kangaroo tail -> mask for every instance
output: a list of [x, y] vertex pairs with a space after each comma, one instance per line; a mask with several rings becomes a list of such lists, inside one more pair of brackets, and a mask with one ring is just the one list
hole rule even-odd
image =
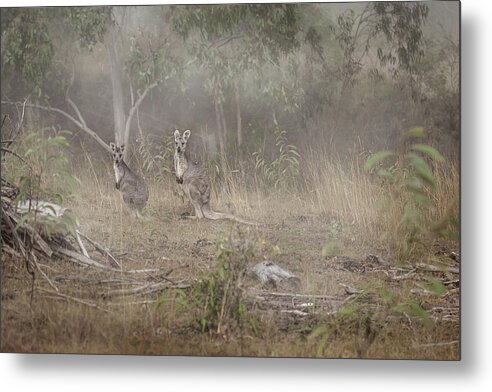
[[229, 220], [248, 225], [258, 225], [258, 223], [250, 221], [245, 220], [230, 214], [214, 211], [209, 207], [204, 207], [202, 210], [204, 214], [205, 218], [213, 220]]

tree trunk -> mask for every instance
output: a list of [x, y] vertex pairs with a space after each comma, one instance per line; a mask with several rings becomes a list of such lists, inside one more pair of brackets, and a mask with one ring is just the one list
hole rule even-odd
[[[115, 135], [115, 140], [117, 145], [128, 144], [129, 135], [125, 135], [125, 130], [126, 120], [123, 95], [123, 86], [122, 61], [118, 51], [118, 45], [114, 11], [113, 9], [113, 19], [110, 23], [107, 32], [105, 43], [107, 50], [111, 67], [111, 78], [113, 98], [114, 129]], [[127, 147], [125, 150], [125, 155], [128, 150]]]
[[215, 109], [216, 118], [217, 126], [217, 133], [219, 137], [219, 141], [220, 151], [219, 153], [222, 170], [225, 173], [227, 167], [226, 162], [226, 137], [225, 139], [226, 133], [226, 124], [224, 115], [223, 110], [223, 106], [220, 101], [219, 92], [219, 86], [217, 85], [214, 93]]
[[225, 148], [223, 134], [222, 128], [222, 124], [220, 112], [219, 98], [218, 96], [217, 89], [216, 87], [214, 94], [214, 98], [215, 112], [217, 128], [217, 134], [219, 142], [219, 152], [222, 156], [225, 152]]
[[224, 112], [223, 106], [222, 102], [219, 101], [219, 109], [222, 126], [222, 132], [224, 143], [224, 155], [227, 141], [227, 125]]
[[241, 151], [242, 139], [242, 123], [241, 110], [240, 103], [239, 88], [237, 82], [235, 84], [235, 88], [236, 112], [237, 136], [237, 143], [239, 150], [240, 153]]

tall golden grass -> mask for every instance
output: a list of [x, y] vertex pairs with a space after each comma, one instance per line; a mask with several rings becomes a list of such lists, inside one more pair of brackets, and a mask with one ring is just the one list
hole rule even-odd
[[[295, 184], [277, 188], [271, 187], [254, 168], [253, 158], [240, 166], [231, 158], [218, 176], [213, 167], [209, 170], [213, 188], [212, 205], [214, 209], [228, 212], [266, 224], [266, 228], [259, 227], [260, 235], [280, 244], [285, 255], [283, 261], [301, 277], [303, 292], [332, 295], [340, 290], [336, 282], [337, 272], [327, 271], [321, 253], [322, 242], [329, 239], [327, 224], [334, 222], [349, 230], [353, 242], [347, 241], [342, 254], [351, 255], [355, 253], [352, 248], [364, 244], [361, 256], [374, 249], [385, 249], [389, 255], [396, 255], [401, 245], [401, 216], [406, 199], [390, 185], [363, 170], [366, 154], [343, 156], [313, 149], [300, 152], [299, 176]], [[252, 343], [245, 350], [237, 344], [221, 342], [212, 337], [198, 334], [189, 328], [194, 322], [187, 313], [180, 311], [180, 292], [170, 293], [164, 305], [158, 309], [151, 305], [154, 298], [149, 298], [149, 305], [134, 305], [138, 298], [126, 297], [110, 315], [81, 305], [36, 295], [32, 322], [29, 315], [29, 280], [27, 275], [24, 280], [17, 279], [3, 280], [4, 291], [26, 292], [9, 303], [3, 303], [3, 310], [12, 317], [3, 319], [2, 333], [4, 348], [15, 351], [85, 352], [220, 355], [313, 356], [317, 347], [300, 343], [297, 333], [285, 334], [277, 328], [279, 320], [272, 316], [259, 318], [259, 336], [248, 337]], [[111, 157], [83, 151], [82, 158], [70, 159], [71, 170], [80, 180], [81, 184], [65, 202], [80, 218], [84, 232], [102, 243], [123, 259], [126, 267], [152, 268], [157, 266], [173, 270], [172, 279], [192, 280], [215, 265], [213, 247], [199, 250], [192, 244], [199, 238], [213, 239], [230, 226], [226, 223], [189, 221], [180, 221], [179, 216], [187, 207], [187, 201], [180, 196], [178, 186], [170, 174], [157, 176], [152, 172], [141, 171], [138, 160], [130, 159], [129, 166], [144, 175], [150, 190], [150, 198], [145, 212], [152, 220], [143, 222], [133, 221], [115, 188]], [[371, 357], [442, 358], [457, 358], [456, 347], [412, 349], [414, 341], [428, 342], [456, 340], [457, 327], [442, 324], [430, 332], [421, 328], [404, 334], [406, 340], [386, 336], [375, 343], [367, 355]], [[432, 194], [432, 207], [424, 210], [427, 221], [436, 222], [449, 214], [458, 218], [459, 184], [459, 168], [456, 162], [449, 160], [434, 166], [435, 190]], [[336, 357], [357, 357], [353, 332], [343, 331], [324, 354]], [[345, 276], [341, 279], [358, 287], [372, 286], [383, 287], [386, 283], [375, 275]], [[109, 306], [86, 286], [74, 287], [67, 288], [102, 306]], [[4, 265], [8, 274], [19, 274], [23, 263], [9, 262]], [[74, 267], [52, 264], [51, 268], [75, 275], [80, 272]], [[5, 157], [4, 168], [11, 168], [17, 164], [12, 157]], [[402, 336], [402, 327], [393, 324], [394, 336]], [[410, 282], [405, 282], [405, 287], [399, 287], [399, 292], [411, 290]], [[57, 179], [48, 175], [46, 185]], [[300, 261], [293, 257], [296, 251], [302, 256]], [[424, 246], [421, 251], [431, 254]]]

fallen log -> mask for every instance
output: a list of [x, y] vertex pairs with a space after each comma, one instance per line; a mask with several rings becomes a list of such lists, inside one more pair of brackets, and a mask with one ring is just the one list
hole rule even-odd
[[459, 268], [449, 267], [444, 266], [440, 267], [433, 265], [422, 263], [417, 263], [416, 267], [422, 270], [429, 272], [439, 272], [444, 273], [449, 272], [454, 274], [458, 274], [460, 273]]

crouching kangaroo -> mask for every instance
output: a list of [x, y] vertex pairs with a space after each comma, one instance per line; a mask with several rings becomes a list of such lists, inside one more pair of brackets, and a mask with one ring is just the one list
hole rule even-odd
[[179, 130], [174, 131], [175, 141], [174, 169], [177, 182], [191, 202], [195, 211], [195, 216], [192, 218], [201, 219], [205, 218], [213, 220], [226, 219], [249, 225], [255, 225], [255, 223], [244, 220], [229, 214], [213, 211], [210, 206], [210, 183], [208, 175], [205, 169], [200, 165], [192, 161], [188, 156], [186, 152], [186, 145], [191, 133], [190, 129], [185, 131], [181, 137]]
[[112, 151], [113, 165], [115, 174], [116, 188], [120, 193], [125, 203], [137, 218], [143, 218], [141, 211], [145, 206], [149, 196], [148, 188], [142, 177], [132, 172], [124, 161], [123, 156], [125, 145], [118, 147], [113, 143], [109, 143]]

